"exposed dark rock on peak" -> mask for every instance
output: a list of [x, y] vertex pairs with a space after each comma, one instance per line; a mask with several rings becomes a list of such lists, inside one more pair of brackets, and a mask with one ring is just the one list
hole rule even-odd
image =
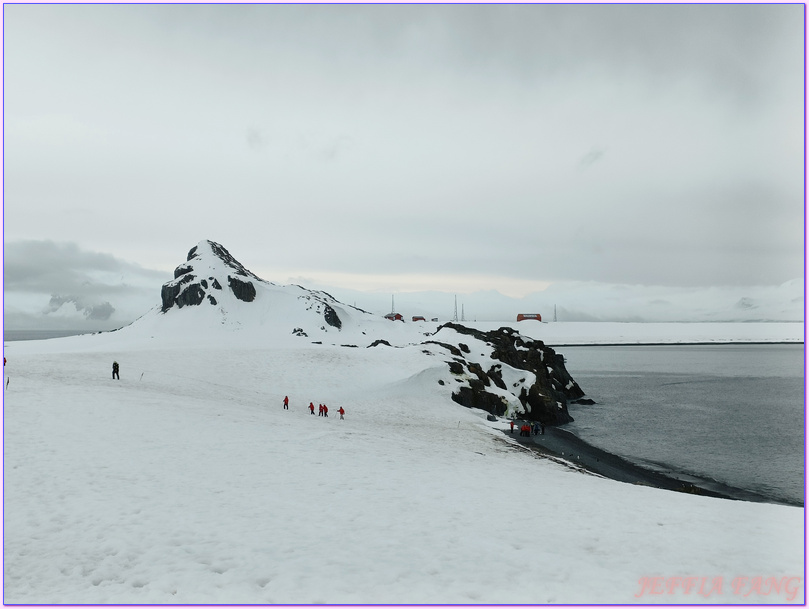
[[177, 267], [174, 272], [175, 279], [185, 274], [189, 273], [193, 271], [193, 267], [189, 265], [182, 264]]
[[221, 245], [211, 241], [203, 241], [189, 251], [186, 262], [175, 268], [173, 280], [163, 285], [161, 291], [162, 309], [164, 313], [175, 307], [198, 306], [207, 301], [212, 306], [216, 306], [220, 301], [208, 292], [212, 290], [222, 290], [222, 281], [226, 280], [231, 291], [237, 299], [250, 303], [256, 298], [256, 290], [252, 281], [243, 278], [250, 278], [258, 282], [263, 281], [248, 270], [240, 263]]
[[209, 240], [202, 242], [190, 250], [187, 257], [188, 263], [194, 259], [200, 259], [205, 254], [200, 251], [200, 245], [206, 244], [211, 253], [223, 263], [237, 274], [246, 277], [250, 277], [259, 281], [264, 281], [256, 275], [248, 270], [238, 261], [234, 258], [224, 246]]
[[339, 317], [334, 309], [329, 305], [324, 303], [324, 318], [327, 324], [338, 329], [342, 328], [342, 323]]
[[[451, 373], [461, 382], [453, 394], [453, 400], [465, 406], [483, 409], [492, 414], [501, 416], [507, 412], [509, 404], [518, 400], [522, 410], [521, 417], [551, 425], [563, 424], [573, 420], [567, 409], [568, 400], [579, 399], [585, 394], [566, 370], [563, 357], [542, 342], [525, 337], [511, 328], [504, 327], [494, 331], [484, 332], [455, 323], [448, 323], [439, 327], [435, 334], [442, 333], [442, 342], [426, 341], [446, 347], [455, 358], [448, 362]], [[486, 371], [480, 362], [472, 361], [472, 349], [460, 341], [457, 348], [446, 343], [447, 333], [441, 330], [450, 330], [477, 340], [491, 348], [489, 359], [499, 361], [503, 364], [491, 364]], [[529, 373], [523, 375], [509, 387], [504, 380], [503, 374], [504, 366]]]
[[236, 298], [245, 302], [252, 302], [256, 296], [256, 290], [253, 284], [248, 281], [243, 281], [235, 277], [228, 275], [228, 284]]
[[461, 351], [459, 348], [447, 343], [436, 341], [425, 341], [421, 344], [435, 344], [440, 346], [448, 350], [452, 354], [458, 357], [462, 357]]

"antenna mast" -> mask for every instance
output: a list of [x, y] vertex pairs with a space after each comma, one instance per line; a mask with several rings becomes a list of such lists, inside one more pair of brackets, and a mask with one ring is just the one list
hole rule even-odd
[[455, 305], [454, 310], [453, 321], [456, 322], [458, 321], [457, 300], [457, 294], [455, 297]]

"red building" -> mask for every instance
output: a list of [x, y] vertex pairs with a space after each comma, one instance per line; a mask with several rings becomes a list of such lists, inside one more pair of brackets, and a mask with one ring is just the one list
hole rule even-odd
[[413, 322], [420, 321], [426, 321], [425, 317], [421, 316], [413, 316], [412, 319]]
[[534, 320], [541, 321], [541, 315], [537, 313], [533, 314], [534, 313], [530, 313], [528, 314], [518, 314], [517, 317], [517, 321], [530, 320]]
[[403, 321], [403, 317], [401, 314], [397, 313], [390, 313], [383, 316], [387, 319], [393, 321]]

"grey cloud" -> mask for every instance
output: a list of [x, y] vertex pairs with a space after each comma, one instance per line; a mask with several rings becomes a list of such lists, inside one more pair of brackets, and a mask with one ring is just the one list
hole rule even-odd
[[563, 78], [573, 72], [587, 70], [594, 79], [637, 77], [639, 71], [661, 83], [668, 79], [703, 75], [702, 84], [725, 88], [742, 97], [757, 91], [785, 68], [780, 62], [790, 56], [786, 49], [801, 42], [802, 19], [800, 6], [754, 5], [653, 5], [535, 5], [502, 7], [494, 6], [468, 7], [468, 11], [444, 6], [443, 17], [451, 25], [455, 43], [471, 58], [491, 62], [492, 55], [501, 64], [511, 64], [532, 75], [553, 75]]
[[[803, 273], [803, 9], [801, 5], [18, 5], [6, 5], [6, 237], [68, 238], [96, 250], [113, 251], [122, 244], [128, 258], [171, 269], [199, 238], [213, 237], [228, 247], [256, 251], [244, 264], [295, 273], [473, 273], [552, 281], [568, 279], [671, 285], [776, 283]], [[140, 284], [161, 283], [166, 276], [55, 243], [26, 246], [6, 243], [5, 288], [19, 294], [74, 295], [96, 305], [109, 301], [120, 316], [122, 295], [138, 296]]]
[[[701, 85], [727, 91], [739, 98], [768, 94], [765, 86], [791, 65], [783, 64], [793, 44], [802, 47], [802, 8], [798, 5], [474, 5], [288, 6], [284, 5], [92, 7], [9, 7], [9, 17], [18, 19], [28, 15], [74, 20], [86, 40], [100, 51], [111, 42], [96, 25], [102, 15], [120, 36], [113, 46], [119, 48], [134, 44], [139, 28], [151, 28], [158, 34], [155, 51], [170, 60], [178, 54], [171, 40], [198, 49], [218, 64], [229, 60], [249, 74], [255, 65], [277, 71], [282, 66], [324, 69], [342, 78], [395, 73], [404, 63], [462, 74], [498, 72], [529, 79], [553, 77], [564, 81], [581, 72], [594, 79], [609, 78], [624, 80], [642, 75], [663, 84], [673, 78], [700, 76]], [[297, 43], [291, 55], [282, 51], [293, 41]]]
[[159, 303], [160, 285], [171, 278], [171, 274], [147, 269], [106, 254], [87, 251], [72, 243], [57, 243], [49, 241], [22, 241], [4, 243], [4, 314], [6, 327], [13, 328], [87, 329], [91, 330], [112, 329], [129, 323]]
[[91, 307], [85, 307], [86, 313], [89, 319], [98, 320], [108, 320], [116, 310], [109, 302], [105, 302]]
[[597, 148], [594, 148], [582, 157], [579, 162], [579, 169], [583, 170], [588, 168], [595, 163], [599, 161], [603, 158], [605, 154], [605, 150]]
[[248, 128], [246, 137], [248, 146], [254, 150], [260, 150], [266, 147], [268, 142], [262, 131], [256, 128]]
[[128, 275], [147, 281], [158, 281], [167, 279], [165, 273], [148, 269], [120, 260], [109, 254], [86, 251], [71, 243], [58, 243], [51, 241], [20, 241], [4, 243], [4, 290], [8, 292], [53, 293], [81, 293], [87, 295], [115, 293], [126, 293], [131, 287], [124, 283], [101, 282], [93, 273]]
[[325, 144], [320, 151], [320, 155], [323, 160], [329, 161], [333, 161], [344, 155], [351, 145], [353, 140], [350, 136], [345, 135], [341, 135], [332, 139]]
[[52, 295], [44, 314], [55, 313], [66, 303], [71, 303], [76, 307], [77, 311], [83, 314], [87, 319], [97, 321], [108, 321], [116, 309], [108, 302], [104, 302], [99, 304], [92, 304], [86, 303], [84, 299], [76, 296], [66, 296]]

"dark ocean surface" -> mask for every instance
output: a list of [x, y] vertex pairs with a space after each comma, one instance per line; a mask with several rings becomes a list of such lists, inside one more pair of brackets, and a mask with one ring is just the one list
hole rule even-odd
[[765, 344], [748, 345], [697, 345], [561, 347], [555, 350], [566, 357], [568, 371], [596, 405], [569, 405], [570, 412], [576, 421], [563, 427], [587, 442], [640, 465], [666, 473], [691, 475], [710, 479], [790, 503], [805, 501], [804, 377], [804, 345]]
[[58, 338], [86, 333], [90, 334], [94, 332], [90, 331], [67, 330], [4, 330], [4, 342], [9, 341], [42, 340], [53, 338]]

